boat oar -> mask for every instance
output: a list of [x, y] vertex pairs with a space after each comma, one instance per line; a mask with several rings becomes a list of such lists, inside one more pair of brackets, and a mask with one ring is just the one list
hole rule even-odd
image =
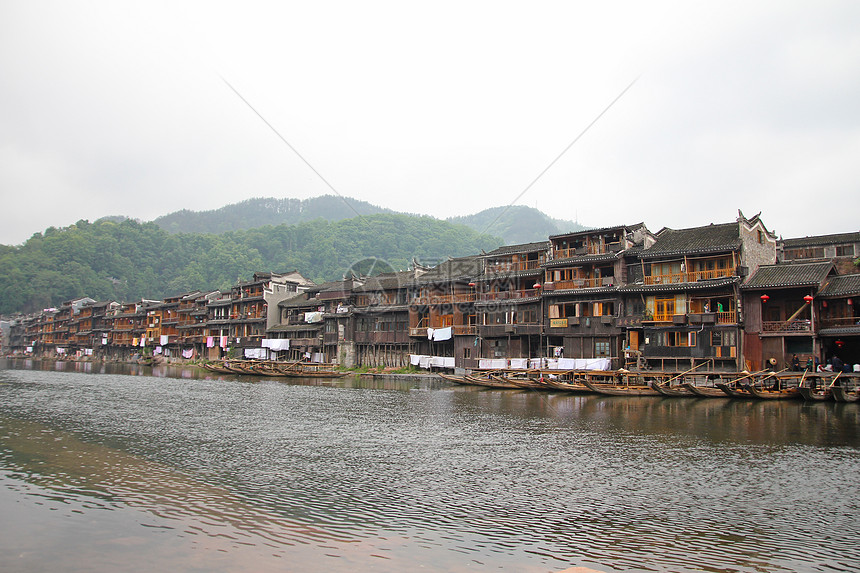
[[767, 372], [767, 368], [763, 370], [752, 373], [749, 373], [744, 376], [741, 377], [731, 381], [729, 383], [733, 385], [740, 381], [753, 376]]
[[771, 377], [774, 377], [783, 372], [787, 370], [788, 370], [788, 368], [784, 368], [781, 370], [776, 372], [772, 372], [763, 377], [760, 381], [762, 384], [766, 380]]
[[693, 367], [686, 371], [673, 377], [666, 381], [661, 383], [658, 383], [661, 387], [669, 385], [674, 379], [680, 378], [691, 372], [696, 369], [708, 363], [707, 362], [703, 362], [698, 365]]
[[836, 382], [839, 377], [841, 376], [842, 372], [839, 372], [834, 378], [832, 382], [828, 385], [828, 389], [832, 387]]

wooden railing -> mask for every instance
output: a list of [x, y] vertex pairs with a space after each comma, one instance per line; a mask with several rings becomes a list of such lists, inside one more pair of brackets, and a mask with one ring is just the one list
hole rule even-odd
[[554, 281], [555, 290], [591, 288], [610, 286], [614, 283], [614, 277], [599, 277], [597, 278], [583, 278], [568, 280]]
[[821, 319], [820, 323], [822, 328], [833, 328], [855, 326], [860, 326], [860, 317], [842, 317], [840, 318], [829, 318]]
[[522, 290], [517, 290], [493, 292], [479, 293], [478, 299], [482, 301], [507, 300], [527, 298], [539, 296], [540, 292], [538, 289], [524, 289]]
[[716, 322], [719, 324], [733, 324], [737, 323], [737, 318], [736, 311], [715, 312], [716, 316]]
[[645, 277], [645, 285], [666, 284], [675, 284], [727, 277], [735, 276], [735, 269], [728, 268], [724, 269], [718, 269], [665, 274], [653, 274]]
[[615, 242], [613, 243], [598, 243], [589, 245], [586, 247], [563, 249], [556, 249], [553, 251], [554, 259], [564, 259], [579, 256], [604, 254], [617, 252], [622, 250], [622, 242]]
[[418, 304], [431, 305], [457, 303], [468, 302], [474, 302], [478, 298], [478, 293], [474, 292], [469, 293], [428, 295], [415, 296], [411, 300], [411, 304]]
[[539, 269], [540, 265], [543, 261], [539, 260], [528, 260], [530, 261], [508, 262], [491, 264], [487, 266], [486, 271], [488, 273], [517, 272], [516, 271], [532, 270]]
[[762, 323], [762, 332], [811, 332], [812, 329], [811, 320], [792, 320], [790, 321], [766, 321]]
[[451, 328], [454, 335], [477, 335], [477, 325], [455, 325]]
[[[735, 324], [737, 321], [737, 315], [736, 311], [722, 311], [724, 312], [708, 313], [715, 316], [715, 322], [718, 324]], [[645, 319], [657, 322], [673, 322], [675, 316], [680, 316], [675, 313], [667, 313], [655, 313], [651, 319]], [[689, 313], [691, 314], [702, 315], [702, 313]]]

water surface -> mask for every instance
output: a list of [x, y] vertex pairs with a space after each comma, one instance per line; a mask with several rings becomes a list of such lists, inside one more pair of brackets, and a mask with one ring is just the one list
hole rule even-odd
[[443, 381], [348, 378], [332, 381], [221, 376], [193, 368], [9, 361], [0, 374], [0, 568], [4, 571], [66, 570], [97, 571], [147, 571], [157, 567], [180, 571], [505, 571], [548, 572], [581, 565], [605, 571], [856, 571], [860, 558], [857, 478], [860, 473], [860, 407], [851, 404], [589, 396], [453, 386]]

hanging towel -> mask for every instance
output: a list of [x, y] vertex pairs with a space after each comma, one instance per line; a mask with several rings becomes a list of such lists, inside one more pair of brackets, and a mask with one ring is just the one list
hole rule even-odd
[[169, 336], [167, 335], [161, 335], [160, 338], [160, 344], [163, 346], [168, 344], [169, 342]]
[[214, 337], [210, 336], [206, 338], [206, 347], [209, 348], [213, 348], [215, 345], [214, 341]]
[[436, 329], [433, 334], [433, 340], [437, 341], [441, 341], [448, 340], [452, 338], [452, 327], [447, 327], [445, 328]]

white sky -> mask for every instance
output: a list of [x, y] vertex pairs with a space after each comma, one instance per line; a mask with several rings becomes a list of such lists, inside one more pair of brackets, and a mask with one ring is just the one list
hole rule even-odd
[[252, 197], [311, 197], [332, 192], [224, 83], [224, 77], [342, 194], [396, 210], [449, 217], [510, 203], [633, 79], [639, 81], [518, 201], [554, 216], [597, 227], [644, 221], [653, 231], [734, 220], [740, 207], [748, 217], [760, 211], [767, 227], [787, 237], [860, 230], [860, 1], [593, 2], [410, 1], [154, 2], [2, 0], [0, 8], [0, 244], [20, 244], [36, 231], [108, 215], [125, 215], [147, 220], [183, 208], [204, 211]]

